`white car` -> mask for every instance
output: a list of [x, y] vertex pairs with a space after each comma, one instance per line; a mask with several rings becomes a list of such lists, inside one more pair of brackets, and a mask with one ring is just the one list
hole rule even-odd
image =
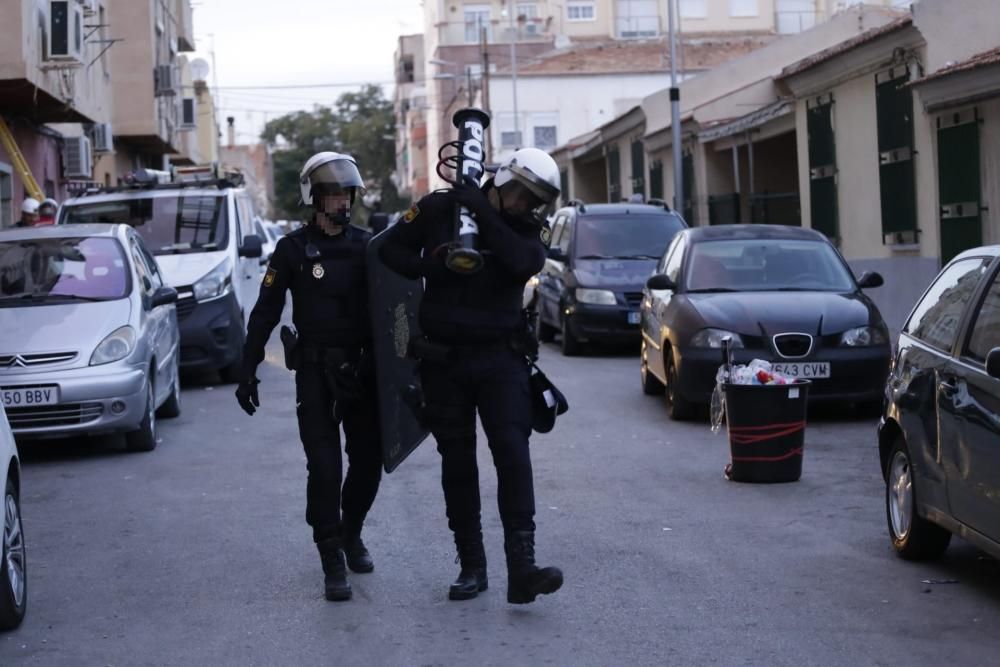
[[2, 512], [2, 540], [0, 544], [0, 630], [10, 630], [19, 626], [25, 615], [27, 603], [26, 568], [26, 554], [19, 502], [21, 486], [19, 459], [16, 445], [3, 408], [0, 402], [0, 478], [4, 485]]

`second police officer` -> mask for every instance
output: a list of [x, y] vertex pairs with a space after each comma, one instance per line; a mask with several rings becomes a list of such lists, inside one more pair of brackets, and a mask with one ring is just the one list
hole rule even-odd
[[[442, 482], [449, 526], [453, 532], [462, 571], [448, 592], [452, 600], [472, 599], [488, 585], [481, 521], [481, 508], [476, 449], [476, 414], [478, 410], [498, 476], [498, 500], [508, 572], [508, 603], [529, 603], [540, 594], [553, 593], [563, 584], [562, 572], [554, 567], [538, 568], [534, 557], [535, 507], [529, 437], [532, 426], [532, 401], [529, 386], [529, 369], [515, 342], [523, 332], [522, 297], [526, 282], [544, 266], [548, 236], [546, 218], [559, 194], [560, 177], [555, 161], [540, 149], [528, 148], [516, 151], [501, 163], [495, 177], [481, 188], [468, 186], [428, 194], [412, 207], [390, 231], [379, 255], [386, 265], [409, 278], [424, 278], [426, 283], [418, 317], [425, 339], [417, 348], [428, 423], [442, 458]], [[445, 266], [445, 256], [454, 239], [454, 208], [459, 203], [475, 215], [484, 265], [478, 273], [456, 274]]]
[[[325, 595], [328, 600], [350, 600], [352, 590], [346, 578], [345, 563], [355, 572], [371, 572], [375, 566], [359, 534], [375, 498], [381, 478], [381, 450], [374, 382], [374, 368], [367, 354], [370, 338], [365, 251], [370, 234], [349, 224], [352, 204], [366, 189], [352, 156], [326, 151], [308, 159], [300, 174], [301, 200], [314, 209], [313, 220], [279, 240], [262, 282], [259, 298], [250, 315], [244, 352], [244, 377], [236, 393], [240, 406], [251, 416], [259, 405], [256, 371], [265, 354], [265, 344], [281, 317], [287, 290], [292, 293], [293, 321], [299, 335], [287, 363], [295, 369], [298, 426], [307, 461], [307, 519], [320, 554], [325, 578]], [[348, 467], [343, 483], [339, 424], [343, 421]], [[283, 339], [292, 332], [283, 330]]]

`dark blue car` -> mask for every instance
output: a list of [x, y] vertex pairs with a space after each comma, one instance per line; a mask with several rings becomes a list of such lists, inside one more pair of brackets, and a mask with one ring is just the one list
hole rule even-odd
[[943, 269], [918, 302], [901, 333], [885, 390], [885, 410], [879, 426], [880, 461], [886, 484], [886, 512], [890, 538], [895, 551], [903, 558], [916, 560], [939, 557], [947, 548], [953, 533], [1000, 558], [1000, 245], [964, 251]]

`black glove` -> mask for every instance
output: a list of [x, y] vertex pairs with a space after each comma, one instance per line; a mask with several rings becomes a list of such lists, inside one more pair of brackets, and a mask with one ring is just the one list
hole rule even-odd
[[477, 217], [496, 216], [497, 212], [489, 200], [486, 194], [480, 188], [464, 185], [453, 189], [449, 192], [451, 200], [462, 205]]
[[260, 382], [255, 376], [249, 380], [245, 380], [240, 382], [235, 392], [235, 395], [240, 406], [248, 415], [252, 416], [260, 405], [257, 386]]

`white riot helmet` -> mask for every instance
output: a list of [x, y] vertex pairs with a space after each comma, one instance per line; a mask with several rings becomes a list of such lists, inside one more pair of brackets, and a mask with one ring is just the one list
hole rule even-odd
[[545, 152], [536, 148], [521, 148], [501, 162], [494, 178], [494, 186], [503, 193], [514, 188], [525, 190], [538, 205], [532, 207], [530, 215], [531, 221], [540, 225], [544, 224], [553, 211], [561, 190], [559, 169], [554, 160]]
[[39, 201], [32, 197], [24, 198], [21, 208], [21, 212], [34, 215], [38, 213], [40, 205]]
[[313, 205], [314, 189], [332, 194], [350, 193], [352, 205], [357, 196], [365, 194], [366, 189], [354, 158], [350, 155], [327, 151], [315, 154], [306, 162], [300, 173], [300, 190], [302, 204], [309, 206]]

